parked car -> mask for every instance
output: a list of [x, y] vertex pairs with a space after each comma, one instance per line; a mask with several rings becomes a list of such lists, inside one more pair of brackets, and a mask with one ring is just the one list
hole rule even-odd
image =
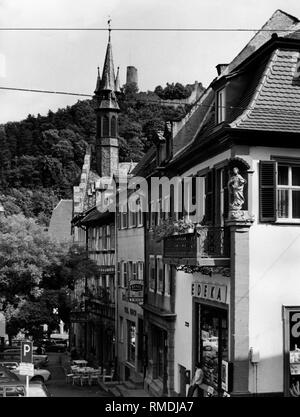
[[51, 395], [48, 390], [44, 383], [35, 383], [37, 382], [29, 384], [29, 397], [50, 397]]
[[[35, 365], [34, 370], [34, 376], [30, 376], [30, 382], [39, 381], [43, 383], [51, 379], [51, 374], [49, 370], [37, 368]], [[6, 367], [12, 372], [16, 375], [18, 376], [19, 380], [23, 382], [25, 380], [25, 376], [21, 375], [20, 376], [19, 365], [21, 365], [17, 362], [9, 361], [7, 362], [3, 361], [5, 362], [0, 362], [0, 365]]]
[[0, 383], [0, 398], [3, 397], [25, 397], [26, 395], [26, 389], [24, 384], [20, 383], [20, 381], [8, 381], [6, 382]]
[[13, 382], [19, 382], [19, 380], [17, 376], [10, 370], [7, 367], [3, 366], [0, 365], [0, 386], [2, 383]]
[[[20, 362], [20, 357], [21, 355], [20, 348], [9, 348], [11, 349], [6, 349], [2, 352], [0, 354], [0, 360], [5, 361], [13, 361]], [[38, 367], [44, 367], [48, 366], [48, 361], [49, 363], [48, 356], [46, 355], [41, 355], [33, 354], [33, 363]]]
[[47, 352], [65, 352], [67, 349], [67, 345], [63, 341], [59, 341], [51, 339], [52, 340], [47, 341], [44, 346], [45, 346], [46, 353]]
[[33, 350], [34, 354], [40, 354], [44, 355], [46, 352], [45, 348], [41, 345], [37, 345], [39, 346], [33, 346]]

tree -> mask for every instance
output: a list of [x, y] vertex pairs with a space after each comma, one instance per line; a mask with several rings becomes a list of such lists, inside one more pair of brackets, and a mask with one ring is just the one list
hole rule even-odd
[[[21, 214], [0, 219], [0, 291], [2, 304], [8, 325], [7, 329], [10, 336], [14, 335], [19, 330], [24, 327], [24, 318], [30, 322], [29, 318], [29, 311], [35, 317], [35, 321], [41, 321], [46, 319], [47, 315], [44, 308], [38, 307], [37, 302], [45, 297], [41, 283], [45, 277], [51, 278], [58, 265], [62, 263], [62, 258], [66, 252], [67, 248], [63, 245], [51, 241], [49, 236], [42, 227], [37, 224], [35, 220], [26, 218]], [[48, 315], [50, 320], [51, 316], [48, 310]]]
[[[26, 218], [23, 214], [9, 216], [0, 221], [0, 300], [7, 322], [7, 332], [10, 339], [21, 330], [34, 337], [38, 337], [42, 324], [47, 324], [50, 333], [58, 326], [60, 320], [63, 320], [68, 328], [71, 308], [70, 292], [74, 287], [75, 280], [89, 279], [99, 275], [99, 269], [96, 263], [87, 257], [85, 250], [75, 245], [61, 244], [51, 241], [49, 235], [35, 220]], [[57, 308], [58, 314], [54, 312]]]

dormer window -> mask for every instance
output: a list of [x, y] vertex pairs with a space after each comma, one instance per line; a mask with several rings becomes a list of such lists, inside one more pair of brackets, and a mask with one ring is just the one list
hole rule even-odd
[[217, 113], [216, 111], [217, 117], [217, 123], [221, 123], [221, 122], [225, 121], [226, 115], [226, 109], [225, 92], [225, 88], [224, 88], [216, 92], [217, 104]]

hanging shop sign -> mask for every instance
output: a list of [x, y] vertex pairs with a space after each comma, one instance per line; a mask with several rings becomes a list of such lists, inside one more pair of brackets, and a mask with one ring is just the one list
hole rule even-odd
[[115, 266], [114, 266], [103, 265], [99, 267], [100, 273], [105, 274], [103, 273], [107, 274], [110, 274], [115, 273]]
[[217, 285], [211, 283], [199, 282], [193, 282], [191, 288], [191, 294], [192, 296], [214, 301], [225, 303], [226, 303], [227, 299], [227, 286]]
[[130, 302], [139, 303], [139, 304], [143, 302], [143, 289], [144, 289], [143, 285], [143, 281], [139, 280], [130, 280], [129, 282], [128, 289], [127, 293], [126, 300]]

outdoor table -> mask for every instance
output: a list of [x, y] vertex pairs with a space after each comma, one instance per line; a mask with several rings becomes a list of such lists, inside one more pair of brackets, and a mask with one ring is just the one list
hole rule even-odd
[[89, 361], [83, 360], [73, 360], [73, 365], [75, 365], [79, 367], [86, 367], [86, 366], [88, 362]]

